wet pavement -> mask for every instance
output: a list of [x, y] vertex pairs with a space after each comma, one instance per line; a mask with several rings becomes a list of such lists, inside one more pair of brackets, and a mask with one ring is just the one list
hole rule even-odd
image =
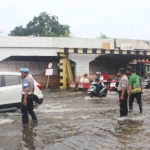
[[119, 118], [119, 106], [118, 97], [117, 93], [113, 92], [109, 92], [108, 96], [104, 98], [88, 98], [85, 93], [79, 92], [74, 92], [54, 90], [44, 90], [44, 103], [35, 110], [38, 118], [39, 124], [35, 126], [32, 122], [31, 118], [28, 126], [22, 127], [21, 120], [21, 115], [19, 111], [18, 112], [0, 113], [0, 150], [110, 150], [129, 150], [127, 149], [136, 150], [146, 150], [150, 149], [150, 97], [150, 91], [145, 91], [142, 97], [143, 101], [143, 113], [144, 114], [140, 115], [138, 106], [135, 100], [133, 112], [129, 113], [128, 117]]

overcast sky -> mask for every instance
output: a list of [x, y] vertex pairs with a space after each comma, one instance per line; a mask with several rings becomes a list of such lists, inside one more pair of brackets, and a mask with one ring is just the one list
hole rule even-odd
[[88, 38], [96, 38], [100, 36], [100, 33], [103, 33], [112, 38], [118, 38], [137, 39], [150, 40], [150, 0], [0, 0], [0, 36], [6, 35], [17, 26], [22, 25], [25, 27], [28, 22], [33, 19], [34, 16], [38, 16], [41, 12], [45, 12], [50, 13], [59, 17], [59, 21], [60, 23], [69, 25], [72, 33], [75, 37]]

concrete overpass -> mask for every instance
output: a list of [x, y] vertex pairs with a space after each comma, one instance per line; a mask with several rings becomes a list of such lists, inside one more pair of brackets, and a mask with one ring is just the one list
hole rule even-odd
[[67, 38], [61, 38], [43, 37], [16, 37], [10, 36], [8, 37], [0, 37], [0, 51], [2, 55], [0, 55], [0, 61], [1, 61], [11, 56], [57, 56], [57, 53], [60, 52], [60, 49], [65, 48], [90, 48], [88, 49], [97, 48], [101, 48], [102, 46], [102, 42], [106, 42], [104, 41], [110, 42], [111, 49], [112, 48], [114, 47], [113, 40], [109, 40], [93, 39], [85, 39]]
[[[124, 67], [129, 62], [134, 59], [149, 59], [150, 53], [150, 41], [137, 40], [121, 39], [94, 39], [70, 38], [36, 37], [0, 37], [0, 62], [13, 61], [27, 62], [34, 61], [38, 61], [38, 63], [45, 61], [45, 63], [52, 61], [59, 63], [61, 68], [60, 73], [60, 82], [62, 82], [63, 76], [63, 57], [59, 57], [60, 54], [64, 54], [68, 56], [68, 57], [74, 64], [74, 71], [76, 82], [84, 73], [88, 73], [93, 78], [95, 70], [105, 71], [109, 71], [112, 76], [116, 72], [118, 67]], [[63, 83], [61, 83], [61, 87], [63, 87]], [[55, 63], [55, 69], [57, 66]], [[113, 68], [115, 64], [116, 68]], [[46, 69], [46, 65], [44, 69], [42, 70]], [[3, 71], [1, 68], [0, 67], [1, 71]]]

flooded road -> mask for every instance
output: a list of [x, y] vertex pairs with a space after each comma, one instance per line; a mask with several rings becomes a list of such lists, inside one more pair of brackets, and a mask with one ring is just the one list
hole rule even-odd
[[140, 115], [138, 106], [135, 100], [133, 112], [129, 113], [128, 117], [119, 118], [119, 108], [118, 95], [114, 92], [110, 92], [107, 97], [103, 98], [88, 98], [85, 93], [75, 92], [71, 92], [55, 90], [43, 90], [44, 96], [44, 103], [35, 110], [38, 118], [39, 124], [36, 126], [33, 124], [31, 118], [28, 126], [22, 128], [21, 120], [21, 116], [20, 112], [12, 112], [0, 114], [0, 150], [110, 150], [129, 150], [127, 149], [136, 150], [146, 150], [150, 149], [150, 91], [146, 91], [142, 97], [143, 101], [143, 113], [144, 114]]

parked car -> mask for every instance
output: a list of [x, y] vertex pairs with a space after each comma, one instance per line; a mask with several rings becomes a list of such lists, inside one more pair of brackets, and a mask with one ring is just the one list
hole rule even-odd
[[[13, 72], [0, 72], [0, 111], [7, 111], [20, 109], [21, 103], [21, 98], [22, 86], [22, 82], [21, 73]], [[34, 94], [34, 99], [35, 103], [42, 104], [43, 102], [43, 93], [42, 95], [41, 85], [35, 81], [35, 79], [29, 73], [29, 76], [33, 78], [35, 87]]]

